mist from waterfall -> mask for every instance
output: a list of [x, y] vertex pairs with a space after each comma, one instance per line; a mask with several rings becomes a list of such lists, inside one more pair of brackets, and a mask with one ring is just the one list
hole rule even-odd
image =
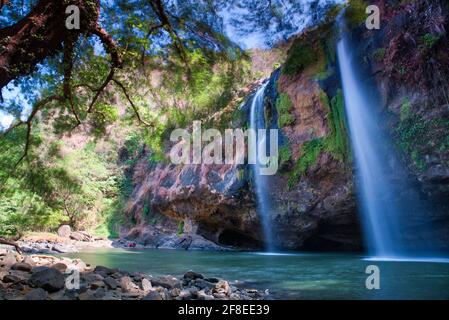
[[[251, 141], [254, 145], [251, 146], [251, 150], [255, 151], [257, 162], [252, 166], [253, 170], [253, 183], [256, 195], [257, 204], [256, 208], [261, 220], [265, 241], [265, 250], [271, 253], [274, 249], [273, 240], [273, 231], [272, 231], [270, 215], [272, 208], [269, 194], [267, 190], [268, 185], [267, 182], [267, 176], [262, 175], [260, 171], [262, 166], [259, 161], [259, 153], [266, 148], [260, 148], [260, 144], [266, 143], [266, 140], [257, 138]], [[250, 111], [250, 128], [257, 132], [260, 129], [266, 129], [264, 114], [264, 102], [265, 92], [269, 82], [265, 82], [256, 92], [251, 102]]]

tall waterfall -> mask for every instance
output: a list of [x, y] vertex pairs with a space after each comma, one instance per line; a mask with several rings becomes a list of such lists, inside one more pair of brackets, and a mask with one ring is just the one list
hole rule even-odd
[[[268, 178], [260, 173], [261, 165], [259, 162], [259, 150], [265, 148], [259, 148], [260, 144], [267, 143], [264, 139], [259, 140], [257, 137], [250, 143], [254, 144], [250, 148], [256, 152], [257, 163], [253, 165], [253, 182], [256, 194], [257, 206], [257, 211], [260, 216], [264, 234], [266, 251], [270, 252], [274, 250], [273, 239], [273, 234], [271, 226], [270, 215], [272, 208], [270, 198], [266, 188], [268, 187], [266, 179]], [[264, 101], [265, 93], [268, 83], [266, 81], [258, 90], [252, 100], [250, 110], [250, 128], [256, 131], [266, 128], [264, 114]]]
[[388, 138], [379, 126], [378, 106], [372, 92], [366, 88], [364, 79], [357, 72], [357, 65], [350, 52], [350, 41], [344, 33], [337, 46], [337, 51], [345, 102], [347, 117], [356, 169], [356, 182], [362, 221], [368, 246], [370, 253], [376, 257], [395, 258], [406, 256], [407, 252], [404, 248], [399, 217], [407, 208], [394, 198], [399, 196], [398, 190], [405, 185], [398, 181], [393, 181], [393, 177], [397, 177], [400, 167], [395, 159], [394, 152], [389, 146]]

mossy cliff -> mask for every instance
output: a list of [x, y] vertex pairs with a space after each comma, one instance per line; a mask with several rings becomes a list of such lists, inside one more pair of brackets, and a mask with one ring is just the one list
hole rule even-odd
[[[269, 127], [280, 128], [279, 172], [270, 178], [270, 196], [276, 209], [271, 212], [271, 224], [275, 232], [275, 245], [284, 249], [319, 250], [348, 250], [361, 249], [363, 245], [356, 207], [353, 166], [345, 120], [344, 98], [337, 65], [335, 48], [338, 36], [334, 21], [338, 10], [332, 10], [325, 22], [298, 35], [282, 46], [288, 49], [284, 63], [272, 76], [265, 99], [265, 117]], [[351, 1], [346, 13], [352, 39], [359, 45], [354, 48], [364, 69], [366, 79], [376, 87], [381, 98], [378, 111], [382, 114], [384, 128], [391, 134], [395, 147], [408, 167], [410, 180], [436, 205], [435, 217], [442, 222], [437, 232], [447, 230], [449, 185], [448, 96], [449, 62], [447, 54], [448, 42], [444, 30], [449, 30], [448, 5], [445, 1], [384, 1], [374, 1], [381, 9], [381, 30], [366, 30], [360, 8], [365, 8], [363, 1]], [[164, 232], [175, 234], [182, 243], [186, 236], [200, 236], [219, 245], [230, 245], [242, 248], [261, 247], [263, 242], [260, 219], [256, 211], [250, 171], [248, 166], [178, 166], [163, 164], [148, 166], [143, 163], [136, 166], [134, 177], [135, 189], [128, 210], [129, 215], [136, 217], [138, 227], [128, 231], [132, 238], [155, 243], [157, 236]], [[228, 127], [247, 127], [249, 102], [242, 109], [235, 105], [213, 120]], [[146, 223], [142, 213], [145, 204], [159, 221], [153, 224]], [[180, 221], [184, 221], [181, 234]], [[255, 92], [256, 84], [250, 91]]]

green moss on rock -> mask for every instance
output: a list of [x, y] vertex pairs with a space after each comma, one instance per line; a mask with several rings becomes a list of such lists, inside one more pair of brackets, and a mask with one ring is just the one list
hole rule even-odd
[[278, 128], [282, 128], [291, 124], [294, 122], [294, 118], [290, 111], [293, 106], [293, 105], [287, 93], [281, 93], [278, 98], [276, 102], [276, 107], [278, 115]]

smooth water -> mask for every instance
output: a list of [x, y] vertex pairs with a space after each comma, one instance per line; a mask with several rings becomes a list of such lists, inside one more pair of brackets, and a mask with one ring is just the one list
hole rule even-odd
[[[273, 243], [273, 234], [271, 226], [270, 212], [272, 211], [271, 204], [267, 190], [266, 176], [265, 176], [260, 173], [261, 167], [259, 160], [259, 152], [266, 149], [260, 145], [267, 142], [263, 139], [256, 139], [258, 138], [252, 140], [252, 144], [250, 150], [255, 153], [256, 163], [253, 167], [253, 180], [257, 203], [257, 212], [260, 216], [262, 223], [265, 241], [265, 247], [267, 251], [273, 251], [274, 248]], [[260, 129], [265, 129], [264, 108], [264, 101], [265, 93], [268, 83], [267, 82], [261, 86], [256, 93], [251, 102], [250, 115], [250, 128], [256, 132]]]
[[357, 73], [358, 64], [351, 54], [351, 46], [347, 35], [343, 35], [337, 46], [337, 51], [345, 102], [346, 113], [353, 153], [355, 158], [356, 180], [362, 224], [368, 248], [371, 254], [377, 257], [386, 257], [393, 258], [413, 256], [405, 247], [404, 235], [402, 234], [408, 222], [399, 217], [411, 217], [421, 214], [417, 196], [410, 200], [402, 199], [401, 195], [405, 191], [409, 193], [413, 190], [405, 180], [404, 169], [394, 154], [395, 153], [387, 136], [379, 126], [380, 121], [378, 103], [376, 99], [376, 93], [366, 87], [366, 79]]
[[[205, 252], [169, 250], [105, 249], [94, 249], [80, 253], [64, 255], [72, 258], [77, 257], [92, 265], [102, 265], [134, 272], [142, 272], [154, 275], [165, 275], [169, 274], [179, 277], [190, 269], [210, 277], [217, 277], [240, 282], [237, 284], [246, 288], [269, 289], [273, 299], [449, 299], [449, 263], [393, 261], [366, 261], [363, 256], [352, 254], [302, 254], [298, 253], [288, 254], [280, 254], [237, 252]], [[376, 264], [380, 269], [380, 290], [369, 290], [364, 286], [367, 276], [365, 272], [367, 265]]]

